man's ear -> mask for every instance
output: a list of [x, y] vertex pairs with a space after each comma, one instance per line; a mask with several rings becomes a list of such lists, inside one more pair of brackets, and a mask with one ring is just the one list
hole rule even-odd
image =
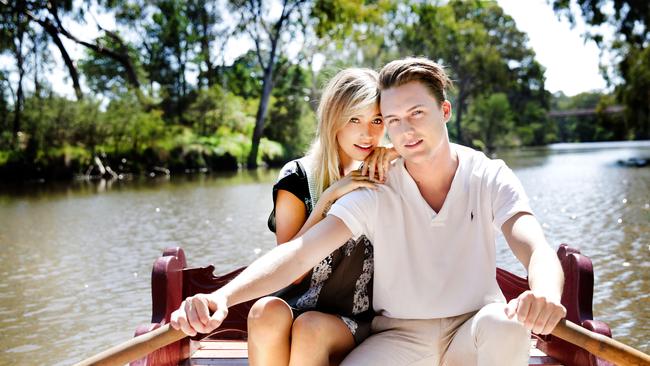
[[452, 108], [451, 103], [447, 100], [443, 101], [443, 102], [441, 107], [443, 112], [443, 118], [445, 119], [445, 123], [446, 123], [451, 119], [452, 113]]

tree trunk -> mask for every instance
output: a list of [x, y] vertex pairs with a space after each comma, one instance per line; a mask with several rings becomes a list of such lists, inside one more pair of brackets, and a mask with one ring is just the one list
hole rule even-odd
[[[16, 59], [19, 78], [16, 94], [16, 102], [14, 108], [13, 133], [13, 144], [16, 148], [19, 143], [19, 133], [21, 129], [21, 120], [24, 101], [23, 86], [23, 78], [25, 72], [23, 62], [24, 62], [22, 50], [24, 35], [24, 24], [22, 21], [22, 13], [16, 14], [17, 24], [17, 30], [16, 39], [14, 42], [14, 54]], [[20, 1], [20, 6], [24, 7], [24, 2]]]
[[495, 150], [494, 137], [494, 126], [497, 122], [491, 118], [488, 122], [488, 124], [486, 134], [486, 139], [485, 143], [486, 149], [487, 151], [484, 152], [491, 154]]
[[210, 47], [209, 38], [210, 40], [209, 32], [209, 28], [207, 11], [203, 6], [201, 15], [202, 31], [201, 44], [203, 57], [206, 64], [207, 70], [204, 78], [206, 82], [205, 84], [208, 88], [212, 87], [213, 83], [214, 75], [214, 68], [211, 61]]
[[251, 149], [247, 163], [248, 168], [257, 168], [257, 157], [259, 148], [259, 144], [261, 139], [264, 126], [264, 121], [266, 116], [268, 104], [272, 89], [272, 78], [274, 62], [274, 49], [272, 52], [272, 59], [269, 63], [268, 67], [265, 70], [263, 82], [263, 89], [261, 98], [256, 117], [256, 122], [253, 134]]
[[456, 136], [458, 144], [463, 144], [463, 139], [461, 125], [462, 117], [465, 106], [465, 101], [466, 97], [462, 88], [462, 86], [459, 86], [458, 103], [457, 102], [458, 107], [456, 113], [456, 118], [455, 122], [456, 128]]
[[[187, 93], [187, 86], [185, 74], [186, 67], [187, 53], [187, 40], [180, 50], [179, 55], [179, 64], [181, 65], [180, 72], [181, 88], [181, 92], [182, 100], [184, 100]], [[182, 112], [183, 108], [178, 112]]]
[[[32, 35], [32, 41], [34, 46], [33, 49], [33, 60], [34, 64], [33, 68], [34, 76], [34, 96], [40, 100], [41, 96], [40, 94], [41, 90], [39, 74], [39, 64], [38, 60], [39, 50], [39, 41], [37, 35]], [[39, 101], [39, 106], [42, 105]]]
[[257, 46], [257, 53], [260, 64], [264, 69], [264, 74], [261, 98], [256, 118], [256, 123], [252, 139], [251, 149], [247, 163], [248, 168], [256, 168], [259, 145], [263, 131], [265, 118], [270, 97], [273, 86], [273, 73], [276, 60], [276, 55], [277, 47], [280, 41], [281, 32], [285, 22], [291, 15], [291, 14], [302, 1], [302, 0], [296, 2], [287, 10], [288, 2], [285, 0], [281, 17], [274, 26], [273, 34], [270, 38], [271, 44], [268, 62], [264, 68], [259, 46], [259, 39], [254, 39]]
[[74, 63], [71, 59], [57, 32], [46, 28], [46, 30], [51, 37], [61, 53], [61, 55], [68, 70], [73, 83], [73, 87], [78, 101], [83, 99], [83, 93], [82, 93], [79, 81], [79, 76], [78, 72]]

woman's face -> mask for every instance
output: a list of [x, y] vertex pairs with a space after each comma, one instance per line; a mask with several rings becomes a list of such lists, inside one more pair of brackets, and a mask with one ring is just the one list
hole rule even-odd
[[336, 136], [338, 144], [338, 151], [340, 159], [343, 164], [352, 160], [357, 161], [363, 161], [379, 144], [384, 134], [385, 128], [382, 116], [377, 105], [366, 109], [351, 117], [341, 129], [337, 132]]

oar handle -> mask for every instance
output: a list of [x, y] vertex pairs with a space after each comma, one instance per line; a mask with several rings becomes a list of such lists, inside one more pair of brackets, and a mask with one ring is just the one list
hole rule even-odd
[[552, 332], [553, 335], [580, 347], [600, 358], [615, 363], [616, 365], [645, 366], [650, 366], [650, 356], [642, 352], [622, 343], [598, 333], [592, 332], [569, 321], [562, 319]]
[[187, 336], [182, 331], [173, 329], [169, 324], [166, 324], [148, 333], [143, 334], [91, 357], [76, 364], [73, 366], [87, 366], [91, 365], [114, 366], [120, 366], [143, 357], [154, 351], [167, 345], [182, 339]]

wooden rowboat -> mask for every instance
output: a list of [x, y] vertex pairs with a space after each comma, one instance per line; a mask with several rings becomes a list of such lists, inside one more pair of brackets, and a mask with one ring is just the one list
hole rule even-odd
[[[169, 345], [150, 354], [145, 358], [132, 362], [130, 366], [221, 365], [237, 366], [247, 365], [246, 318], [253, 301], [230, 307], [228, 316], [219, 329], [209, 336], [200, 335], [191, 339], [187, 338]], [[158, 328], [169, 321], [171, 313], [178, 308], [183, 299], [197, 293], [212, 292], [228, 282], [243, 270], [242, 268], [222, 276], [213, 276], [214, 267], [186, 268], [185, 252], [179, 247], [166, 249], [160, 258], [155, 261], [152, 274], [152, 324], [140, 325], [134, 335], [140, 335]], [[562, 244], [557, 252], [565, 274], [565, 282], [562, 301], [567, 310], [567, 319], [591, 331], [611, 337], [611, 331], [608, 325], [601, 321], [593, 320], [592, 308], [593, 286], [594, 282], [592, 261], [577, 250]], [[611, 364], [582, 349], [552, 335], [544, 336], [532, 335], [531, 340], [531, 354], [528, 365], [567, 366], [606, 366]], [[510, 300], [529, 288], [527, 280], [497, 267], [497, 280], [506, 298]]]

